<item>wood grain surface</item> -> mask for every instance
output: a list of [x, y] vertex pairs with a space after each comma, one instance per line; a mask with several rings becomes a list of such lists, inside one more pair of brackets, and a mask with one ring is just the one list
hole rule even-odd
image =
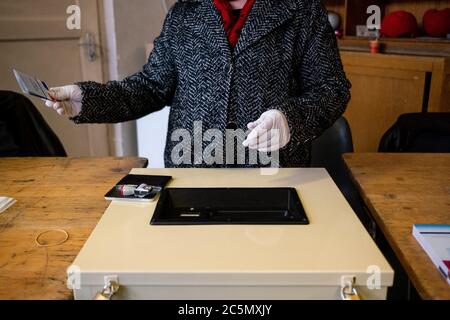
[[[18, 203], [0, 215], [0, 299], [71, 299], [73, 295], [66, 285], [66, 270], [73, 261], [107, 207], [109, 203], [103, 197], [108, 190], [133, 168], [147, 167], [147, 160], [140, 158], [0, 158], [0, 195], [15, 198]], [[52, 247], [38, 247], [34, 239], [42, 232], [63, 228], [69, 235], [68, 241], [61, 245]], [[41, 242], [50, 241], [59, 241], [63, 235], [55, 233], [42, 236]]]
[[413, 224], [450, 224], [450, 154], [346, 154], [344, 158], [371, 213], [392, 247], [414, 285], [423, 299], [441, 299], [450, 300], [450, 286], [439, 272], [425, 252], [412, 235]]

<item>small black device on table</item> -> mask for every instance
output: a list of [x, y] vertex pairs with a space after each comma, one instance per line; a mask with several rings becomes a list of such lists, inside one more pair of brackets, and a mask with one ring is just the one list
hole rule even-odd
[[135, 175], [131, 174], [125, 177], [113, 188], [105, 195], [105, 199], [112, 201], [145, 202], [152, 202], [156, 200], [158, 195], [165, 186], [173, 177], [167, 176]]

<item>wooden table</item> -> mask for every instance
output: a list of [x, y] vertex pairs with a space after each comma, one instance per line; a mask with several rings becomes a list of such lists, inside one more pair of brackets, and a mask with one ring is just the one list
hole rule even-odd
[[444, 279], [415, 239], [412, 234], [413, 224], [450, 224], [450, 154], [346, 154], [344, 159], [351, 171], [362, 196], [375, 220], [387, 239], [395, 253], [401, 262], [409, 277], [423, 299], [441, 299], [450, 300], [450, 286]]
[[[0, 299], [71, 299], [73, 295], [66, 285], [66, 270], [71, 264], [109, 204], [103, 197], [110, 188], [133, 168], [147, 167], [147, 159], [138, 158], [0, 158], [0, 195], [15, 198], [18, 202], [0, 216]], [[55, 229], [64, 229], [69, 235], [69, 240], [60, 246], [48, 247], [38, 247], [35, 242], [36, 237], [42, 232]]]

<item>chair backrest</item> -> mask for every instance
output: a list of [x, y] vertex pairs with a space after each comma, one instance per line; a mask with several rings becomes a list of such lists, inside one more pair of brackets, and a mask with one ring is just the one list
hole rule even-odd
[[342, 117], [335, 122], [333, 126], [328, 129], [319, 137], [312, 142], [312, 146], [311, 165], [314, 167], [324, 167], [331, 170], [337, 166], [339, 167], [342, 162], [342, 154], [347, 153], [354, 152], [352, 135], [350, 127], [346, 119]]
[[346, 166], [342, 158], [342, 153], [349, 153], [354, 151], [353, 145], [353, 141], [350, 127], [346, 119], [342, 117], [335, 122], [333, 126], [328, 129], [319, 137], [312, 142], [311, 167], [315, 167], [326, 168], [330, 175], [343, 193], [348, 198], [353, 191], [353, 185]]
[[357, 190], [354, 185], [348, 169], [343, 160], [342, 153], [350, 153], [354, 151], [353, 142], [350, 126], [345, 118], [340, 118], [334, 125], [323, 133], [320, 137], [313, 141], [312, 146], [312, 157], [311, 166], [326, 168], [332, 178], [338, 187], [359, 217], [364, 217], [365, 213], [364, 209]]
[[342, 157], [342, 153], [349, 153], [354, 152], [352, 135], [350, 127], [345, 118], [340, 118], [334, 125], [323, 133], [320, 137], [313, 141], [312, 146], [312, 156], [311, 167], [325, 167], [336, 184], [359, 218], [368, 229], [372, 222], [368, 217], [362, 200], [357, 189], [354, 184], [349, 171]]
[[37, 157], [52, 157], [54, 156], [65, 157], [66, 153], [62, 144], [56, 135], [30, 100], [23, 96], [17, 93], [9, 91], [0, 91], [0, 156]]
[[450, 113], [408, 113], [400, 116], [395, 124], [385, 133], [380, 142], [379, 152], [408, 152], [431, 153], [439, 152], [440, 153], [446, 153], [450, 152]]

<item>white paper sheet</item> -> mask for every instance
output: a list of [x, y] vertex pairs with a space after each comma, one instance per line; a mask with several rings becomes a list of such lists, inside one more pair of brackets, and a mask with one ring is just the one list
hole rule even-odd
[[5, 197], [0, 197], [0, 214], [4, 212], [13, 205], [17, 202], [16, 200], [11, 198]]

